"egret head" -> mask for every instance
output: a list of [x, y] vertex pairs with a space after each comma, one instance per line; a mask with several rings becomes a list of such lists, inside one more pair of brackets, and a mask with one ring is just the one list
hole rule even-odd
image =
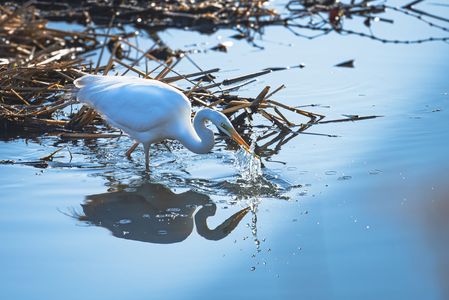
[[[199, 110], [196, 114], [194, 121], [195, 124], [200, 124], [201, 121], [203, 127], [206, 121], [210, 121], [222, 132], [231, 138], [239, 144], [244, 149], [249, 153], [251, 153], [250, 147], [245, 141], [237, 132], [229, 119], [222, 113], [213, 109], [209, 108], [204, 108]], [[212, 139], [212, 147], [213, 145], [213, 135], [210, 131]], [[210, 150], [208, 147], [206, 152]]]
[[214, 111], [214, 116], [211, 120], [218, 129], [222, 132], [230, 137], [234, 140], [247, 151], [250, 152], [250, 147], [246, 142], [238, 133], [235, 129], [232, 124], [229, 120], [223, 113], [216, 111]]

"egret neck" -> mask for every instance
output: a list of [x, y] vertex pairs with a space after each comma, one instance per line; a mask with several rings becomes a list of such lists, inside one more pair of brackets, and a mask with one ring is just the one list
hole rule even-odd
[[179, 136], [178, 135], [178, 139], [186, 148], [195, 153], [200, 154], [208, 153], [213, 148], [215, 141], [213, 131], [206, 127], [206, 123], [208, 120], [218, 127], [219, 126], [217, 118], [220, 114], [218, 112], [211, 109], [206, 108], [198, 111], [195, 116], [193, 120], [193, 127], [190, 122], [189, 126], [186, 126], [184, 133]]

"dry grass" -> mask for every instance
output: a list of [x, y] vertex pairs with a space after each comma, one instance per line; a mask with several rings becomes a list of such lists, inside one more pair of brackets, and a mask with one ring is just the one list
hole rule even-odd
[[[111, 33], [116, 15], [111, 16], [107, 30], [99, 30], [91, 26], [82, 32], [65, 31], [48, 28], [47, 22], [32, 5], [16, 6], [5, 6], [0, 6], [0, 94], [0, 131], [6, 136], [57, 135], [62, 138], [79, 139], [110, 138], [120, 136], [113, 130], [104, 125], [103, 120], [91, 109], [84, 106], [72, 113], [67, 107], [79, 106], [73, 96], [73, 81], [84, 73], [101, 73], [105, 75], [113, 71], [118, 75], [132, 73], [139, 77], [155, 79], [173, 85], [183, 81], [184, 90], [180, 88], [191, 101], [194, 106], [214, 108], [226, 114], [241, 134], [250, 134], [255, 127], [265, 127], [265, 133], [258, 138], [256, 152], [262, 156], [268, 156], [279, 151], [280, 147], [298, 134], [303, 132], [312, 126], [323, 122], [323, 115], [293, 107], [274, 99], [277, 93], [285, 87], [283, 85], [273, 89], [267, 86], [257, 93], [255, 97], [241, 97], [233, 92], [252, 82], [257, 77], [282, 69], [283, 68], [269, 69], [216, 82], [213, 76], [220, 69], [203, 70], [199, 68], [190, 74], [178, 74], [175, 67], [183, 60], [191, 60], [188, 53], [173, 51], [157, 43], [149, 49], [142, 49], [133, 43], [134, 33]], [[262, 1], [247, 1], [237, 12], [236, 18], [248, 13], [257, 19], [260, 13]], [[297, 124], [286, 117], [286, 112], [293, 113], [303, 117], [303, 122]], [[254, 115], [259, 115], [269, 122], [255, 124], [253, 120]], [[376, 116], [368, 116], [326, 121], [352, 121]], [[142, 64], [149, 65], [150, 61], [156, 67], [143, 70], [138, 67]], [[126, 55], [131, 50], [140, 55], [136, 59]], [[95, 62], [90, 60], [90, 53], [99, 59]], [[117, 73], [118, 66], [125, 70], [122, 74]], [[213, 2], [201, 2], [213, 6]], [[225, 6], [231, 2], [223, 1]], [[250, 2], [255, 5], [247, 7]]]

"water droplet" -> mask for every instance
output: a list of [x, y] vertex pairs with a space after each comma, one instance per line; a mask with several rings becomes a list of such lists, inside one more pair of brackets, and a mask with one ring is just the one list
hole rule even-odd
[[166, 211], [169, 212], [178, 212], [182, 210], [179, 208], [167, 208]]
[[250, 268], [251, 271], [255, 271], [256, 269], [254, 266]]
[[128, 219], [122, 219], [117, 222], [118, 223], [123, 225], [126, 224], [130, 224], [132, 221]]
[[374, 169], [368, 172], [370, 173], [368, 174], [372, 175], [376, 175], [382, 172], [382, 171], [378, 169]]

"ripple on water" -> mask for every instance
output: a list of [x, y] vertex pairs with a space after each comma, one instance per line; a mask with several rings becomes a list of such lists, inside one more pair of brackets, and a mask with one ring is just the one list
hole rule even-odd
[[[158, 145], [153, 145], [151, 151], [151, 175], [145, 173], [142, 149], [138, 148], [129, 161], [124, 154], [133, 141], [123, 138], [119, 141], [108, 139], [100, 139], [91, 144], [87, 143], [69, 146], [72, 157], [65, 153], [51, 162], [52, 168], [69, 169], [71, 173], [76, 169], [81, 168], [89, 171], [89, 176], [105, 178], [108, 191], [131, 190], [148, 180], [160, 183], [172, 189], [195, 190], [211, 195], [226, 195], [236, 200], [244, 198], [273, 198], [288, 199], [287, 194], [294, 186], [270, 169], [262, 169], [261, 161], [253, 155], [241, 149], [235, 152], [226, 149], [226, 144], [222, 141], [218, 142], [212, 153], [201, 155], [194, 154], [179, 146], [176, 142], [170, 143], [172, 152]], [[41, 142], [43, 147], [51, 146], [55, 140], [51, 138], [43, 138]], [[120, 220], [120, 225], [126, 224], [127, 220]]]
[[[287, 194], [294, 186], [277, 174], [268, 169], [263, 169], [260, 159], [242, 149], [235, 152], [224, 149], [224, 144], [219, 142], [213, 153], [202, 155], [196, 155], [183, 148], [176, 149], [173, 153], [161, 148], [157, 148], [152, 151], [151, 170], [150, 179], [174, 189], [181, 188], [191, 189], [211, 195], [234, 196], [238, 199], [246, 198], [272, 198], [289, 199]], [[124, 158], [115, 168], [109, 169], [106, 177], [116, 179], [112, 185], [125, 184], [138, 185], [140, 181], [147, 180], [139, 157], [140, 153], [136, 153], [138, 160], [130, 161]], [[97, 173], [96, 176], [104, 176], [104, 173]], [[121, 159], [119, 154], [116, 160]]]

